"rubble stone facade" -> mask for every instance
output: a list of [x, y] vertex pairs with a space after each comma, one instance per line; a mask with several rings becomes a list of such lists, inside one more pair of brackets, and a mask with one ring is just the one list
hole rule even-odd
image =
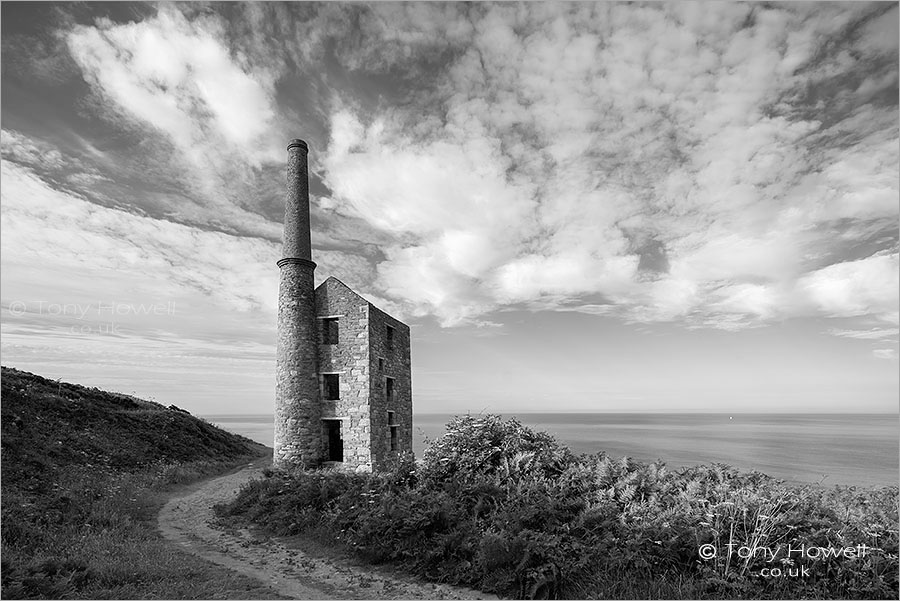
[[[399, 453], [412, 450], [412, 417], [409, 327], [378, 309], [334, 277], [330, 277], [316, 289], [316, 304], [319, 333], [318, 355], [322, 429], [321, 434], [322, 460], [336, 466], [330, 455], [334, 448], [335, 425], [331, 420], [339, 420], [343, 467], [359, 471], [370, 471], [386, 468]], [[393, 328], [391, 349], [387, 348], [387, 327]], [[393, 378], [390, 388], [392, 398], [387, 397], [385, 381], [388, 377]], [[335, 375], [337, 387], [334, 391]]]
[[[412, 400], [411, 379], [410, 328], [374, 306], [369, 305], [369, 380], [372, 436], [371, 445], [375, 469], [385, 468], [397, 453], [412, 450]], [[389, 329], [393, 330], [390, 342], [388, 336]]]
[[317, 334], [313, 285], [313, 266], [301, 263], [286, 262], [281, 265], [281, 281], [279, 293], [278, 332], [276, 371], [276, 396], [274, 458], [274, 464], [295, 465], [310, 467], [316, 465], [320, 452], [315, 436], [320, 415], [320, 408], [316, 349], [307, 344]]

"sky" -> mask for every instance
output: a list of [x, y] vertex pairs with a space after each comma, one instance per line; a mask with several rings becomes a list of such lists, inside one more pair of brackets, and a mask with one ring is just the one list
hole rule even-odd
[[300, 137], [309, 143], [312, 238], [317, 283], [333, 275], [411, 326], [414, 410], [419, 413], [563, 411], [898, 412], [898, 252], [900, 235], [898, 109], [898, 3], [296, 3], [2, 3], [2, 176], [0, 180], [0, 353], [3, 365], [177, 405], [200, 415], [272, 413], [274, 400], [275, 330], [287, 142]]

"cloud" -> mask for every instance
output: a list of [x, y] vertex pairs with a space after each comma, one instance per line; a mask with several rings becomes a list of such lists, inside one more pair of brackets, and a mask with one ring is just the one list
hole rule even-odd
[[898, 351], [895, 349], [875, 349], [871, 352], [875, 358], [882, 359], [896, 359], [898, 356]]
[[[127, 292], [137, 298], [191, 298], [194, 305], [200, 299], [216, 312], [243, 314], [250, 320], [259, 320], [274, 328], [279, 273], [275, 263], [280, 255], [280, 244], [253, 237], [236, 236], [214, 231], [205, 231], [184, 225], [100, 206], [51, 187], [29, 169], [5, 160], [2, 164], [2, 209], [4, 270], [16, 269], [29, 274], [26, 278], [29, 289], [52, 289], [55, 285], [59, 296], [54, 302], [65, 303], [65, 296], [96, 288], [89, 298], [118, 298]], [[317, 252], [317, 283], [336, 273], [349, 284], [362, 289], [371, 280], [373, 271], [367, 260], [355, 254], [332, 250]], [[42, 280], [38, 275], [45, 266], [52, 266], [52, 270], [68, 270], [72, 278], [94, 278], [97, 284], [69, 290], [55, 271]]]
[[2, 135], [2, 154], [5, 159], [34, 168], [40, 166], [59, 169], [65, 165], [66, 159], [60, 151], [48, 144], [39, 144], [27, 137], [17, 132], [4, 129], [0, 135]]
[[[678, 321], [692, 327], [744, 328], [807, 315], [896, 320], [897, 245], [898, 145], [896, 79], [894, 7], [825, 5], [684, 4], [670, 5], [584, 4], [532, 5], [378, 4], [371, 6], [270, 4], [214, 12], [191, 5], [167, 6], [142, 21], [74, 26], [63, 38], [95, 95], [95, 108], [123, 130], [137, 127], [162, 179], [178, 172], [176, 190], [142, 197], [145, 214], [207, 229], [277, 241], [285, 124], [302, 123], [323, 136], [310, 158], [315, 184], [313, 214], [320, 263], [409, 316], [434, 315], [443, 325], [475, 324], [508, 307], [599, 312], [636, 322]], [[69, 176], [91, 198], [92, 171], [86, 167]]]
[[197, 142], [229, 144], [246, 160], [257, 163], [262, 159], [277, 160], [270, 134], [274, 112], [272, 104], [274, 78], [264, 70], [240, 64], [241, 55], [233, 56], [222, 39], [222, 27], [216, 18], [198, 18], [189, 22], [179, 11], [163, 7], [156, 17], [136, 23], [118, 24], [102, 19], [93, 26], [76, 26], [67, 36], [70, 51], [89, 82], [130, 116], [143, 121], [166, 134], [187, 157], [203, 165], [203, 148], [197, 148]]
[[875, 340], [885, 338], [896, 338], [900, 333], [900, 329], [896, 328], [871, 328], [867, 330], [855, 330], [833, 329], [829, 333], [835, 336], [862, 339]]
[[[343, 105], [330, 116], [330, 140], [323, 166], [332, 193], [327, 205], [395, 236], [386, 246], [374, 285], [416, 314], [434, 314], [446, 325], [459, 324], [513, 304], [569, 311], [582, 298], [602, 296], [611, 305], [582, 302], [586, 312], [614, 313], [633, 321], [679, 320], [689, 325], [735, 329], [800, 315], [877, 316], [888, 320], [896, 300], [896, 231], [898, 181], [896, 106], [859, 102], [857, 91], [865, 79], [873, 91], [896, 75], [897, 67], [879, 62], [884, 50], [851, 34], [860, 22], [882, 23], [861, 9], [829, 6], [821, 16], [797, 6], [685, 5], [635, 7], [623, 5], [485, 6], [464, 15], [442, 13], [441, 27], [457, 33], [440, 38], [451, 60], [437, 75], [437, 92], [412, 96], [411, 106], [356, 110]], [[435, 42], [397, 34], [407, 51], [385, 53], [380, 69], [407, 65], [419, 48], [433, 54]], [[817, 114], [807, 88], [828, 81], [848, 100]], [[385, 27], [378, 15], [360, 14], [363, 30]], [[393, 27], [404, 32], [412, 21], [402, 11], [394, 14]], [[357, 48], [360, 66], [381, 47]], [[849, 256], [862, 244], [872, 248], [863, 258]], [[841, 84], [846, 73], [862, 73], [866, 77]], [[349, 61], [355, 47], [346, 45], [343, 56]], [[856, 56], [839, 51], [853, 45]]]
[[[259, 239], [231, 236], [218, 232], [205, 232], [187, 226], [102, 207], [53, 189], [28, 170], [10, 162], [3, 162], [3, 235], [4, 264], [13, 263], [38, 269], [44, 263], [81, 272], [115, 272], [145, 278], [145, 291], [168, 296], [190, 290], [200, 292], [214, 299], [224, 307], [239, 311], [274, 309], [277, 292], [277, 273], [272, 265], [278, 254], [277, 245]], [[71, 223], [78, 223], [79, 227], [73, 231]]]
[[37, 372], [129, 392], [144, 385], [138, 393], [164, 397], [180, 405], [212, 412], [220, 405], [202, 395], [185, 395], [183, 385], [218, 374], [209, 396], [223, 398], [237, 394], [257, 395], [248, 383], [267, 373], [273, 364], [274, 312], [277, 290], [276, 247], [256, 239], [243, 239], [103, 207], [54, 189], [27, 169], [9, 161], [2, 161], [2, 331], [4, 360]]
[[891, 321], [900, 303], [900, 273], [897, 253], [883, 253], [859, 260], [833, 264], [806, 275], [798, 281], [798, 287], [816, 307], [827, 315], [839, 317], [866, 315], [882, 316], [887, 321]]
[[93, 94], [84, 103], [105, 122], [115, 125], [128, 143], [103, 161], [105, 171], [119, 187], [106, 193], [111, 196], [122, 196], [125, 182], [142, 184], [131, 207], [140, 206], [153, 215], [208, 229], [278, 239], [279, 229], [266, 219], [272, 195], [280, 198], [280, 177], [287, 137], [282, 132], [275, 90], [279, 65], [271, 67], [229, 41], [224, 20], [208, 11], [189, 19], [172, 4], [143, 20], [117, 23], [101, 17], [92, 25], [76, 25], [64, 34], [68, 50]]
[[[176, 403], [212, 414], [221, 410], [221, 399], [243, 396], [240, 406], [270, 407], [269, 397], [258, 397], [273, 379], [276, 309], [279, 274], [276, 264], [281, 245], [265, 240], [210, 231], [101, 206], [54, 188], [24, 166], [5, 159], [0, 166], [2, 181], [2, 299], [4, 360], [39, 371], [128, 391], [144, 380], [147, 394], [161, 395]], [[317, 253], [317, 282], [334, 272], [353, 285], [363, 287], [373, 271], [363, 258], [335, 250]], [[210, 392], [182, 399], [185, 384], [203, 381]], [[216, 375], [216, 383], [209, 384], [210, 373]]]

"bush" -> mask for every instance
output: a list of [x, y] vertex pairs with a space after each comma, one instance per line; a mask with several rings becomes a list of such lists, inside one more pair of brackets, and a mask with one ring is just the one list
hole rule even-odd
[[448, 424], [444, 435], [432, 443], [424, 452], [418, 475], [424, 481], [439, 486], [455, 477], [489, 477], [497, 482], [513, 483], [526, 479], [559, 474], [574, 458], [571, 452], [546, 433], [532, 431], [514, 419], [503, 421], [499, 415], [467, 416], [456, 418]]
[[[250, 485], [220, 514], [245, 519], [278, 534], [331, 533], [334, 541], [355, 550], [371, 562], [389, 562], [435, 581], [464, 585], [516, 598], [623, 597], [784, 598], [788, 597], [897, 598], [897, 486], [867, 492], [851, 488], [791, 487], [757, 472], [741, 473], [721, 463], [672, 471], [660, 462], [645, 464], [600, 454], [576, 457], [545, 433], [534, 432], [517, 422], [489, 415], [454, 419], [443, 436], [431, 444], [417, 467], [407, 457], [390, 472], [374, 475], [352, 475], [333, 471], [277, 473]], [[786, 544], [825, 547], [864, 544], [880, 550], [854, 561], [780, 557], [773, 563], [760, 554], [741, 558], [738, 547], [785, 549]], [[805, 578], [762, 578], [759, 570], [776, 566], [810, 571]], [[716, 557], [700, 558], [700, 545], [713, 545]]]

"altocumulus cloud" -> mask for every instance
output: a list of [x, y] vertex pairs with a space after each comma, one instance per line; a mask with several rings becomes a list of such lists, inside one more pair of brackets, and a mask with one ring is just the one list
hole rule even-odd
[[[898, 254], [897, 5], [680, 3], [674, 4], [418, 4], [236, 6], [226, 12], [174, 4], [139, 22], [99, 21], [64, 32], [67, 47], [107, 120], [148, 131], [147, 152], [171, 153], [171, 168], [183, 172], [183, 204], [168, 202], [166, 219], [266, 240], [258, 244], [225, 238], [216, 241], [239, 254], [232, 270], [255, 270], [278, 241], [277, 213], [266, 196], [277, 196], [285, 131], [320, 132], [312, 166], [317, 182], [314, 213], [330, 247], [319, 258], [398, 312], [433, 316], [443, 325], [489, 324], [505, 309], [561, 310], [614, 315], [632, 322], [674, 321], [693, 327], [741, 329], [801, 315], [867, 320], [867, 328], [897, 325]], [[222, 301], [271, 308], [272, 300], [257, 292], [258, 281], [231, 285]], [[296, 108], [290, 91], [300, 87], [317, 106]], [[190, 284], [213, 290], [223, 280]]]
[[[487, 5], [460, 15], [446, 46], [455, 52], [437, 75], [433, 91], [415, 95], [413, 106], [354, 112], [343, 107], [331, 115], [329, 148], [324, 165], [334, 208], [398, 235], [385, 249], [376, 284], [420, 314], [434, 314], [447, 325], [470, 321], [505, 306], [525, 306], [613, 313], [634, 321], [678, 320], [690, 325], [736, 329], [801, 315], [869, 316], [891, 323], [897, 322], [897, 239], [896, 8], [706, 4], [648, 5], [591, 4], [587, 5]], [[372, 7], [381, 20], [387, 12], [410, 52], [392, 54], [400, 66], [426, 42], [402, 34], [415, 23], [402, 8]], [[373, 36], [361, 53], [378, 54], [379, 44]], [[827, 89], [833, 97], [825, 101], [810, 91]]]

